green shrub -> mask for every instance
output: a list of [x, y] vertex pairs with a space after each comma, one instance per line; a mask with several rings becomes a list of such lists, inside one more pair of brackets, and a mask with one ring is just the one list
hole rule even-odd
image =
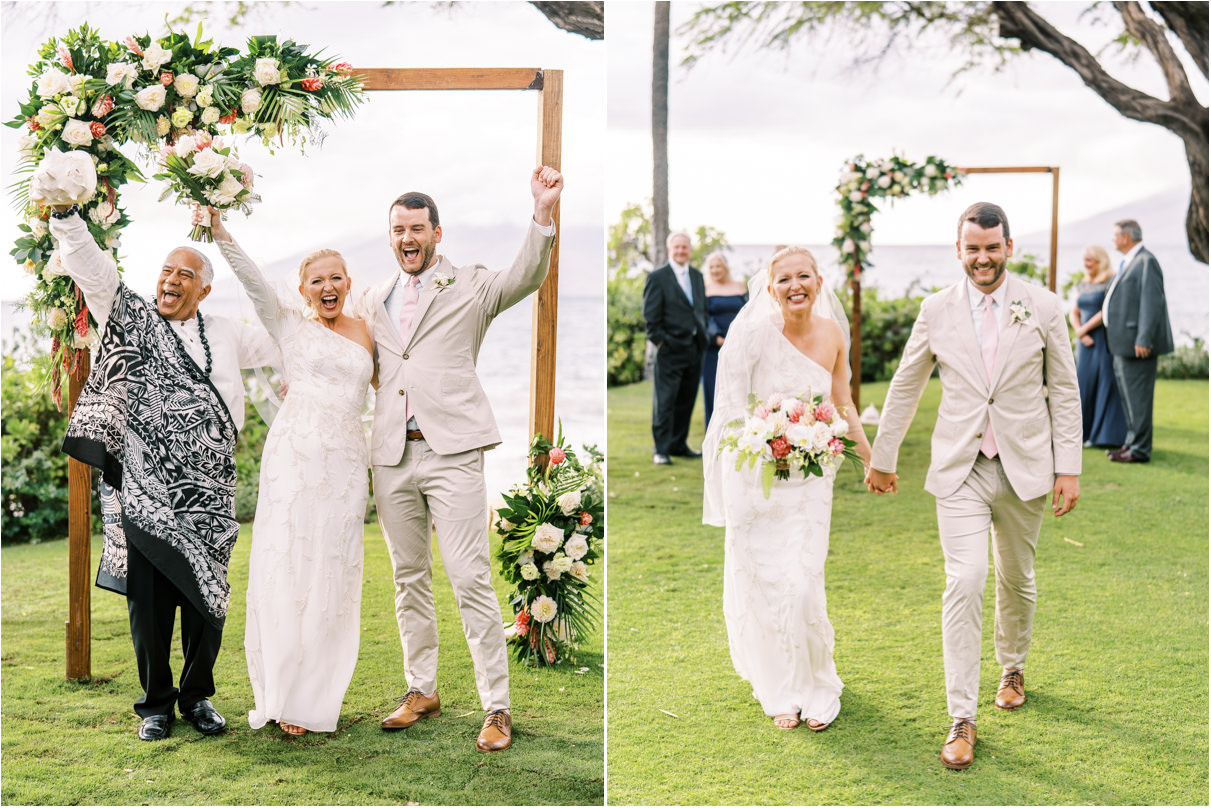
[[[923, 296], [910, 296], [887, 299], [878, 298], [876, 289], [868, 287], [862, 290], [861, 333], [861, 382], [888, 381], [895, 372], [919, 311]], [[848, 286], [838, 294], [848, 313], [852, 314], [852, 293]]]
[[1195, 337], [1193, 345], [1186, 345], [1178, 346], [1174, 352], [1159, 357], [1157, 374], [1160, 379], [1207, 379], [1209, 375], [1208, 351], [1204, 340]]
[[235, 503], [236, 519], [241, 522], [250, 522], [255, 515], [258, 492], [260, 462], [268, 427], [254, 406], [245, 398], [245, 423], [238, 436], [235, 453], [237, 480]]
[[0, 535], [4, 544], [33, 543], [64, 538], [68, 530], [68, 457], [60, 451], [68, 420], [65, 401], [63, 413], [57, 410], [42, 382], [47, 355], [44, 348], [30, 337], [18, 335], [17, 349], [3, 356], [0, 368], [0, 456], [2, 467], [0, 475], [3, 503]]
[[642, 314], [642, 293], [644, 277], [632, 277], [618, 276], [607, 280], [608, 303], [607, 312], [607, 383], [610, 387], [634, 383], [642, 380], [644, 367], [646, 338], [645, 325]]

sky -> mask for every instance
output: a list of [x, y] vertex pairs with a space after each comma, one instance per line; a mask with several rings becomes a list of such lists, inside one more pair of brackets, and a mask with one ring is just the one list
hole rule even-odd
[[[382, 239], [384, 263], [353, 274], [370, 282], [394, 270], [394, 261], [386, 250], [386, 212], [392, 199], [407, 190], [421, 190], [436, 198], [445, 234], [441, 249], [458, 264], [481, 262], [496, 267], [512, 259], [533, 209], [528, 177], [536, 163], [537, 93], [519, 91], [373, 92], [354, 120], [331, 124], [321, 148], [309, 147], [304, 158], [286, 146], [271, 154], [258, 142], [238, 141], [241, 158], [253, 166], [262, 200], [248, 220], [237, 213], [229, 226], [237, 240], [262, 264], [315, 249]], [[605, 45], [559, 29], [525, 2], [396, 3], [385, 7], [381, 2], [309, 2], [250, 3], [251, 11], [237, 29], [225, 22], [236, 3], [193, 4], [206, 10], [206, 37], [241, 49], [250, 35], [274, 33], [338, 56], [358, 67], [530, 67], [565, 70], [562, 170], [567, 181], [561, 203], [563, 229], [598, 228], [602, 219]], [[111, 41], [132, 34], [166, 34], [165, 17], [179, 14], [184, 2], [3, 2], [0, 7], [3, 76], [0, 91], [4, 121], [12, 118], [30, 90], [27, 69], [41, 43], [87, 20]], [[122, 200], [134, 222], [126, 231], [120, 255], [132, 288], [150, 292], [164, 255], [184, 241], [190, 228], [188, 209], [157, 201], [163, 185], [154, 180], [122, 189]], [[24, 297], [31, 281], [10, 261], [0, 263], [0, 298], [9, 301]], [[5, 127], [0, 128], [0, 170], [11, 185], [20, 131]], [[514, 224], [517, 234], [486, 246], [469, 242], [468, 231]], [[10, 204], [0, 206], [0, 232], [16, 235], [19, 220]], [[235, 283], [213, 245], [202, 246], [216, 261], [216, 284]], [[180, 28], [193, 36], [197, 20]]]
[[[1181, 141], [1164, 129], [1126, 119], [1082, 84], [1075, 73], [1047, 54], [1025, 54], [999, 75], [977, 69], [946, 86], [960, 60], [939, 44], [923, 38], [911, 50], [893, 52], [880, 68], [850, 69], [853, 49], [840, 37], [801, 38], [790, 51], [734, 47], [704, 56], [691, 70], [681, 66], [687, 37], [677, 32], [700, 3], [673, 3], [669, 104], [670, 222], [673, 229], [719, 228], [733, 244], [829, 243], [836, 223], [835, 187], [842, 164], [860, 152], [871, 158], [897, 153], [916, 163], [933, 153], [959, 166], [1060, 166], [1060, 225], [1163, 192], [1189, 193], [1189, 176]], [[650, 91], [653, 5], [646, 3], [611, 3], [607, 14], [609, 141], [605, 210], [613, 222], [625, 205], [651, 197]], [[1051, 177], [1040, 175], [971, 176], [962, 189], [935, 198], [913, 197], [885, 206], [875, 220], [875, 245], [953, 243], [954, 219], [968, 203], [986, 198], [1004, 206], [1017, 233], [1050, 230]], [[1116, 31], [1076, 20], [1082, 3], [1035, 3], [1037, 7], [1094, 52]], [[1146, 55], [1134, 66], [1108, 54], [1104, 60], [1114, 74], [1139, 89], [1167, 98], [1161, 73]], [[1184, 232], [1183, 222], [1159, 222], [1149, 230], [1146, 211], [1139, 212], [1146, 237], [1162, 228]], [[1207, 104], [1206, 82], [1195, 93]]]

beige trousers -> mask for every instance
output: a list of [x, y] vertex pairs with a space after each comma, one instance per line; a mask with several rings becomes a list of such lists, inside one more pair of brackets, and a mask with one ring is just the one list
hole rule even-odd
[[395, 604], [408, 686], [429, 694], [437, 688], [438, 633], [432, 590], [432, 531], [435, 527], [439, 551], [454, 593], [473, 662], [478, 692], [484, 710], [509, 708], [508, 663], [500, 606], [491, 582], [486, 487], [483, 474], [483, 449], [442, 456], [432, 451], [424, 440], [408, 441], [401, 462], [394, 466], [373, 466], [375, 503], [393, 567], [396, 592]]
[[949, 713], [953, 717], [975, 717], [979, 685], [983, 603], [988, 567], [990, 528], [995, 574], [995, 647], [997, 660], [1003, 668], [1019, 669], [1024, 666], [1029, 647], [1036, 600], [1034, 565], [1036, 546], [1048, 496], [1025, 501], [1016, 497], [998, 459], [989, 459], [981, 454], [964, 484], [954, 494], [937, 500], [937, 517], [947, 580], [942, 603], [942, 627], [945, 675]]

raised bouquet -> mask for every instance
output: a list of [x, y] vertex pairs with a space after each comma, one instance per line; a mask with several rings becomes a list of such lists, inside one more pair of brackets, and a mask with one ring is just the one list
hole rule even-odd
[[[249, 214], [251, 203], [260, 199], [253, 191], [253, 171], [247, 164], [240, 162], [233, 147], [224, 145], [204, 132], [200, 132], [193, 136], [183, 136], [173, 146], [165, 145], [161, 147], [161, 172], [154, 175], [158, 179], [166, 180], [167, 186], [160, 200], [175, 193], [179, 203], [194, 203], [224, 211], [235, 208]], [[189, 237], [195, 241], [213, 242], [211, 227], [206, 224], [197, 224], [191, 232]]]
[[526, 481], [503, 495], [505, 504], [499, 508], [496, 528], [503, 540], [496, 556], [503, 576], [514, 588], [510, 596], [516, 619], [506, 626], [506, 636], [519, 661], [540, 666], [550, 666], [571, 657], [580, 639], [591, 631], [597, 617], [596, 598], [588, 591], [593, 565], [600, 555], [605, 532], [602, 457], [595, 447], [585, 446], [583, 460], [565, 445], [561, 429], [555, 445], [537, 435], [529, 448], [531, 460], [547, 459], [545, 466], [530, 464]]
[[774, 479], [789, 480], [792, 469], [800, 471], [803, 477], [823, 475], [825, 469], [836, 469], [845, 457], [857, 460], [857, 455], [853, 448], [857, 443], [846, 437], [850, 427], [842, 412], [822, 396], [778, 394], [763, 402], [750, 393], [745, 417], [731, 421], [719, 443], [719, 452], [731, 451], [736, 454], [735, 468], [738, 472], [747, 463], [749, 469], [761, 462], [764, 495], [768, 500]]

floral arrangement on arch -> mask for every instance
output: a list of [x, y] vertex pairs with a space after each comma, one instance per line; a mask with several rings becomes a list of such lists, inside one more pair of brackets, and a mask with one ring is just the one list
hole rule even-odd
[[847, 269], [848, 278], [860, 280], [862, 271], [870, 266], [868, 255], [871, 249], [872, 215], [879, 210], [873, 200], [881, 198], [898, 199], [920, 190], [933, 195], [963, 183], [963, 171], [934, 156], [928, 156], [922, 164], [912, 163], [898, 156], [868, 162], [861, 154], [846, 163], [836, 187], [841, 212], [833, 245], [839, 250], [839, 264]]
[[584, 446], [584, 461], [565, 445], [561, 427], [555, 445], [536, 435], [530, 447], [530, 460], [548, 459], [545, 467], [533, 462], [527, 470], [527, 481], [502, 494], [505, 504], [498, 509], [496, 527], [503, 541], [496, 555], [503, 577], [515, 587], [509, 596], [515, 613], [514, 621], [506, 626], [506, 637], [519, 661], [545, 668], [572, 657], [580, 639], [592, 631], [597, 616], [596, 597], [588, 591], [593, 565], [600, 556], [605, 533], [602, 456], [595, 447]]
[[[46, 223], [51, 211], [30, 202], [28, 180], [49, 151], [81, 151], [91, 156], [97, 175], [96, 194], [79, 205], [93, 239], [118, 260], [122, 231], [131, 222], [119, 201], [119, 188], [128, 182], [146, 180], [137, 163], [119, 150], [127, 143], [138, 144], [142, 163], [160, 158], [163, 172], [165, 150], [187, 138], [196, 143], [228, 135], [244, 134], [301, 146], [320, 121], [351, 116], [363, 99], [361, 81], [348, 65], [307, 52], [306, 47], [270, 36], [252, 37], [244, 51], [204, 40], [201, 24], [194, 39], [174, 31], [161, 38], [130, 35], [120, 42], [103, 41], [97, 30], [85, 24], [41, 45], [28, 73], [32, 78], [28, 99], [7, 126], [24, 129], [16, 172], [26, 177], [14, 184], [14, 196], [26, 219], [10, 253], [35, 279], [35, 287], [25, 301], [37, 325], [52, 337], [51, 366], [48, 379], [56, 406], [61, 406], [61, 374], [75, 372], [83, 352], [98, 342], [97, 327], [73, 282], [64, 273]], [[188, 194], [187, 182], [168, 186], [181, 202], [201, 201]], [[227, 175], [250, 187], [251, 173], [237, 167]], [[244, 204], [251, 200], [247, 193], [240, 195]]]

